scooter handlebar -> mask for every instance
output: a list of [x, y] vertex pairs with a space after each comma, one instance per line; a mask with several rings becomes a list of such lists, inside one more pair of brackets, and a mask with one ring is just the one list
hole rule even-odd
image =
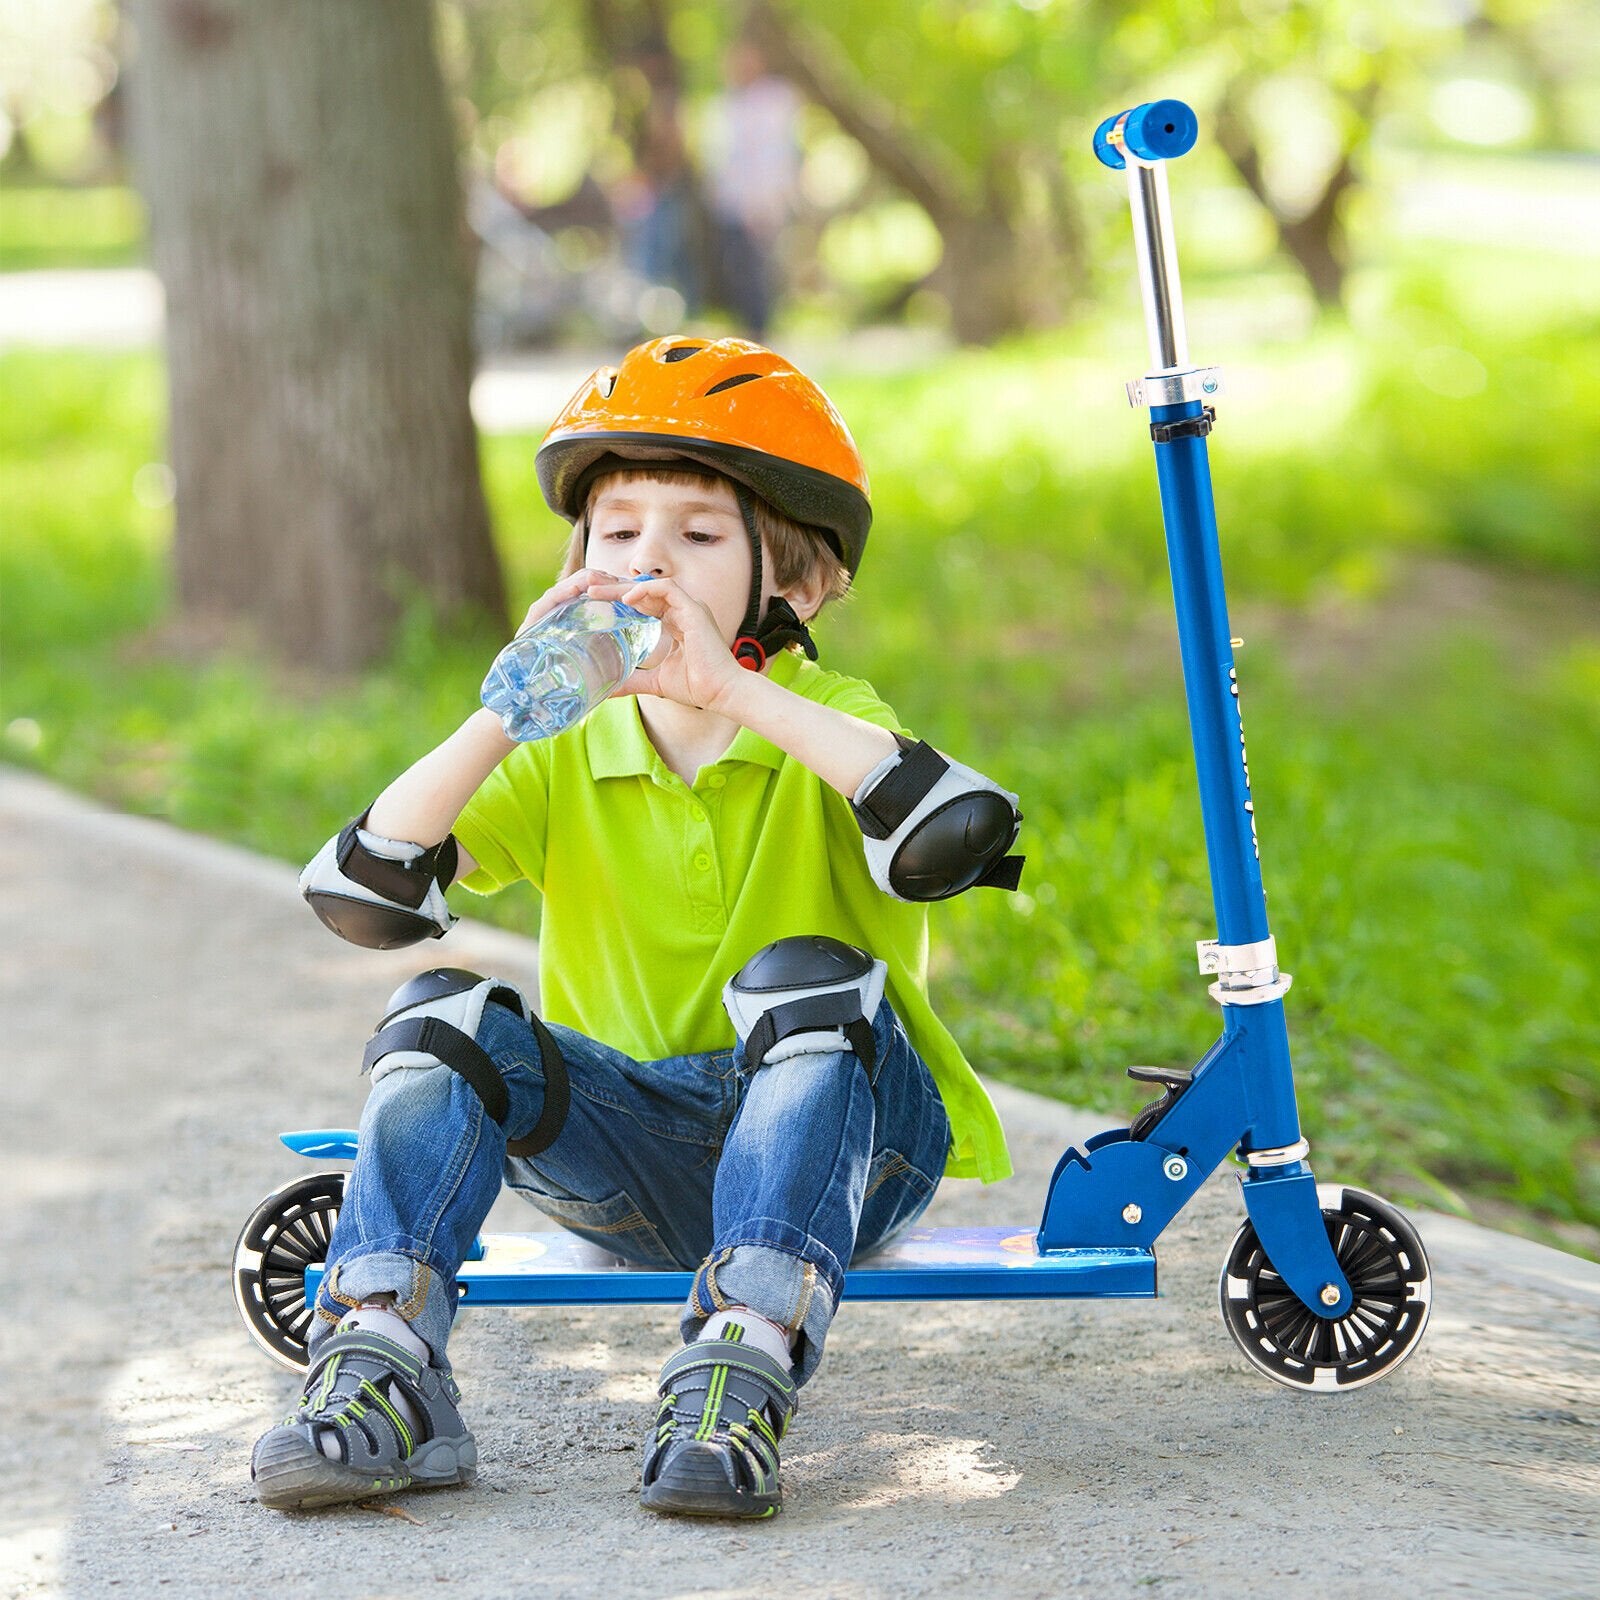
[[1198, 133], [1198, 122], [1194, 111], [1182, 101], [1169, 99], [1148, 103], [1109, 117], [1097, 128], [1094, 138], [1095, 152], [1101, 163], [1119, 171], [1126, 167], [1125, 151], [1144, 163], [1174, 159], [1187, 153], [1195, 144]]

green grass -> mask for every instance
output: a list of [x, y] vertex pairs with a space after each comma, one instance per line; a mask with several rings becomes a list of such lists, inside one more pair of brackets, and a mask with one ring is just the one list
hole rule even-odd
[[[1522, 1207], [1526, 1226], [1600, 1226], [1600, 814], [1593, 777], [1600, 738], [1599, 331], [1592, 324], [1495, 343], [1463, 329], [1438, 299], [1414, 291], [1377, 337], [1330, 329], [1288, 351], [1257, 347], [1238, 366], [1213, 452], [1273, 927], [1295, 987], [1289, 1002], [1302, 1109], [1320, 1173], [1460, 1210], [1482, 1200]], [[826, 660], [872, 679], [913, 725], [1023, 794], [1029, 867], [1023, 895], [975, 894], [936, 910], [935, 1000], [983, 1071], [1124, 1116], [1142, 1099], [1120, 1074], [1129, 1062], [1191, 1065], [1216, 1033], [1192, 943], [1214, 932], [1147, 446], [1099, 349], [1128, 346], [1083, 334], [951, 357], [909, 377], [831, 374], [830, 387], [872, 455], [879, 518], [860, 593], [820, 629]], [[441, 639], [424, 613], [411, 616], [390, 660], [347, 686], [320, 686], [235, 653], [186, 657], [165, 627], [167, 513], [134, 495], [140, 467], [159, 458], [160, 371], [153, 359], [47, 355], [0, 358], [0, 718], [6, 754], [106, 799], [297, 861], [469, 709], [494, 639]], [[538, 504], [530, 439], [487, 440], [487, 476], [513, 592], [542, 588], [560, 551], [559, 527]], [[531, 932], [538, 912], [532, 893], [459, 907]], [[1486, 374], [1480, 391], [1448, 397], [1418, 375], [1471, 389], [1472, 366], [1421, 356], [1464, 349]]]
[[135, 190], [120, 186], [87, 187], [0, 185], [0, 271], [119, 266], [141, 262], [144, 252], [144, 208]]

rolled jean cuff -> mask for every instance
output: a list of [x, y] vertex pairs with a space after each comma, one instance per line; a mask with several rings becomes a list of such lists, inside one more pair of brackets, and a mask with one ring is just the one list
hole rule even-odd
[[429, 1346], [434, 1366], [449, 1369], [445, 1353], [454, 1312], [454, 1301], [448, 1280], [434, 1268], [412, 1256], [389, 1250], [346, 1256], [325, 1275], [317, 1299], [316, 1315], [308, 1335], [308, 1350], [313, 1357], [317, 1346], [346, 1312], [374, 1296], [391, 1292], [395, 1297], [394, 1312], [410, 1324], [414, 1332]]
[[804, 1386], [819, 1366], [827, 1333], [838, 1304], [826, 1278], [814, 1263], [789, 1250], [756, 1244], [738, 1244], [718, 1251], [698, 1268], [679, 1326], [685, 1343], [694, 1341], [713, 1313], [731, 1306], [743, 1306], [786, 1328], [796, 1338], [794, 1350], [796, 1384]]

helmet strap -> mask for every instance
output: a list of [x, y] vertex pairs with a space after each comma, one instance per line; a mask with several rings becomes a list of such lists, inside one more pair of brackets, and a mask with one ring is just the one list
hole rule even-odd
[[741, 637], [755, 635], [760, 621], [760, 599], [764, 577], [761, 540], [752, 497], [743, 484], [733, 481], [732, 485], [752, 554], [752, 578], [746, 609], [739, 632]]
[[763, 565], [760, 534], [756, 522], [753, 500], [744, 485], [735, 481], [733, 487], [752, 551], [752, 581], [746, 611], [732, 649], [741, 666], [759, 673], [774, 653], [791, 643], [800, 643], [809, 659], [817, 660], [817, 650], [806, 627], [785, 598], [776, 595], [769, 601], [765, 617], [760, 616], [760, 601], [763, 579]]

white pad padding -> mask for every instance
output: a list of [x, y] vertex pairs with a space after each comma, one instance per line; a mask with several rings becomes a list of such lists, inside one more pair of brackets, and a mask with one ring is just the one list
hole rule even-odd
[[[524, 1018], [531, 1025], [532, 1013], [525, 996], [516, 986], [499, 979], [489, 978], [473, 987], [402, 1009], [385, 1018], [384, 1027], [403, 1021], [436, 1018], [475, 1040], [485, 1006], [492, 997], [502, 1004], [513, 996]], [[375, 1083], [394, 1071], [436, 1068], [443, 1065], [438, 1057], [428, 1052], [412, 1050], [387, 1052], [371, 1068], [371, 1079]]]
[[[774, 990], [749, 991], [736, 988], [737, 979], [729, 981], [723, 992], [723, 1002], [742, 1046], [764, 1014], [788, 1003], [813, 996], [832, 994], [854, 994], [858, 1000], [861, 1018], [871, 1024], [885, 993], [887, 964], [879, 958], [859, 979]], [[760, 1063], [767, 1065], [807, 1054], [831, 1054], [854, 1049], [841, 1026], [794, 1034], [777, 1042]]]
[[[1016, 813], [1020, 796], [1003, 788], [975, 770], [940, 754], [940, 759], [946, 763], [946, 769], [892, 833], [879, 840], [863, 834], [865, 855], [873, 881], [886, 894], [903, 902], [907, 898], [897, 893], [890, 880], [890, 868], [900, 848], [928, 817], [953, 800], [975, 792], [995, 793], [1006, 799]], [[897, 749], [877, 764], [865, 777], [852, 798], [856, 806], [864, 805], [878, 784], [897, 768], [906, 755]]]
[[[309, 892], [326, 893], [389, 908], [429, 920], [443, 935], [459, 920], [450, 910], [438, 881], [433, 882], [420, 905], [414, 908], [383, 895], [347, 877], [338, 866], [339, 834], [335, 834], [300, 873], [299, 887], [303, 896]], [[393, 840], [359, 827], [356, 831], [358, 842], [373, 855], [387, 860], [408, 864], [426, 853], [426, 846]]]

